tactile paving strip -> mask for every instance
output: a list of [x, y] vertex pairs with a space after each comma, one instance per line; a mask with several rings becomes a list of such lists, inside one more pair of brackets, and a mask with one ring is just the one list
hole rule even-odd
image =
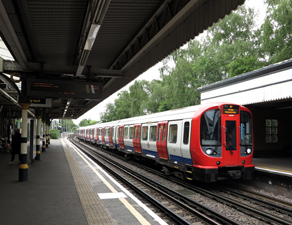
[[69, 164], [78, 193], [86, 216], [88, 221], [89, 225], [96, 225], [94, 224], [103, 225], [112, 225], [116, 224], [105, 209], [104, 206], [91, 186], [89, 182], [85, 177], [79, 167], [77, 163], [71, 154], [69, 149], [67, 147], [62, 140], [62, 144]]

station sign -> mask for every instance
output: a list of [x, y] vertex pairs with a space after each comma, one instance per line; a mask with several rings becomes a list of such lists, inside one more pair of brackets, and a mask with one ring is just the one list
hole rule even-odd
[[62, 98], [85, 99], [96, 99], [98, 100], [102, 98], [102, 91], [103, 87], [102, 83], [92, 82], [73, 81], [59, 80], [39, 79], [27, 78], [26, 81], [26, 89], [27, 97], [33, 97], [56, 98]]
[[238, 114], [239, 112], [239, 106], [235, 105], [223, 105], [223, 114]]

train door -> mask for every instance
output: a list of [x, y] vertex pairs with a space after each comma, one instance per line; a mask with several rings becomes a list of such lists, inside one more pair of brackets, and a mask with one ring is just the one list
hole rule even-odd
[[101, 133], [102, 133], [101, 137], [102, 135], [102, 144], [105, 145], [106, 144], [105, 141], [105, 128], [102, 128]]
[[223, 162], [225, 166], [235, 166], [239, 165], [240, 155], [240, 144], [239, 139], [240, 125], [239, 106], [233, 105], [224, 105], [223, 108], [222, 120], [223, 136], [223, 146], [222, 157], [224, 161], [225, 162]]
[[192, 161], [191, 157], [190, 146], [191, 128], [191, 124], [192, 120], [190, 119], [184, 119], [182, 123], [182, 140], [180, 143], [181, 147], [182, 155], [186, 164], [192, 165]]
[[94, 128], [92, 128], [91, 131], [91, 142], [94, 143], [95, 143], [94, 134]]
[[140, 141], [141, 137], [140, 138], [141, 134], [141, 124], [137, 124], [139, 125], [134, 125], [134, 137], [133, 141], [134, 149], [135, 152], [140, 153], [142, 152], [141, 147]]
[[119, 128], [118, 126], [118, 137], [119, 147], [120, 149], [124, 149], [125, 148], [124, 143], [123, 136], [124, 130], [124, 126], [120, 126]]
[[96, 128], [96, 144], [99, 144], [99, 136], [98, 138], [99, 132], [99, 128]]
[[102, 145], [102, 128], [99, 128], [98, 134], [99, 136], [99, 144]]
[[181, 147], [182, 129], [182, 121], [180, 120], [178, 121], [170, 121], [168, 124], [168, 135], [167, 148], [170, 159], [176, 162], [184, 162], [184, 160], [182, 154]]
[[109, 130], [109, 146], [112, 147], [113, 147], [113, 127], [110, 127]]
[[167, 134], [167, 121], [163, 121], [165, 122], [159, 122], [158, 125], [157, 134], [157, 138], [156, 142], [157, 146], [158, 156], [163, 159], [168, 159], [168, 155], [166, 146]]
[[148, 140], [149, 133], [148, 135], [149, 125], [147, 124], [143, 124], [141, 131], [141, 148], [144, 154], [147, 154], [149, 149], [150, 149], [149, 138]]

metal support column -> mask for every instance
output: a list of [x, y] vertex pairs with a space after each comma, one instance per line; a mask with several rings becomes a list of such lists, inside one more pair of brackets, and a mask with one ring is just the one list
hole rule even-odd
[[36, 145], [36, 158], [34, 159], [39, 160], [40, 160], [41, 156], [40, 157], [41, 153], [40, 148], [41, 143], [40, 138], [40, 126], [41, 116], [37, 115], [37, 130]]
[[26, 103], [21, 103], [22, 111], [22, 123], [21, 142], [20, 160], [19, 173], [19, 181], [24, 181], [28, 180], [28, 173], [27, 154], [27, 112], [30, 104]]
[[41, 121], [43, 122], [43, 142], [42, 140], [43, 143], [42, 148], [42, 152], [45, 152], [46, 150], [46, 121], [45, 120]]

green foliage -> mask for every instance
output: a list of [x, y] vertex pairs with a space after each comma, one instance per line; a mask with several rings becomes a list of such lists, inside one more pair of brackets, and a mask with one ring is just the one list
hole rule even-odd
[[97, 123], [99, 122], [94, 120], [88, 119], [83, 119], [81, 122], [80, 120], [79, 127], [82, 127], [96, 124]]
[[288, 59], [292, 58], [292, 1], [288, 0], [267, 0], [268, 8], [267, 15], [264, 23], [261, 28], [262, 33], [261, 42], [262, 40], [263, 50], [269, 60], [269, 64], [279, 62]]
[[59, 137], [59, 131], [56, 129], [50, 129], [50, 138], [53, 139], [58, 139]]

